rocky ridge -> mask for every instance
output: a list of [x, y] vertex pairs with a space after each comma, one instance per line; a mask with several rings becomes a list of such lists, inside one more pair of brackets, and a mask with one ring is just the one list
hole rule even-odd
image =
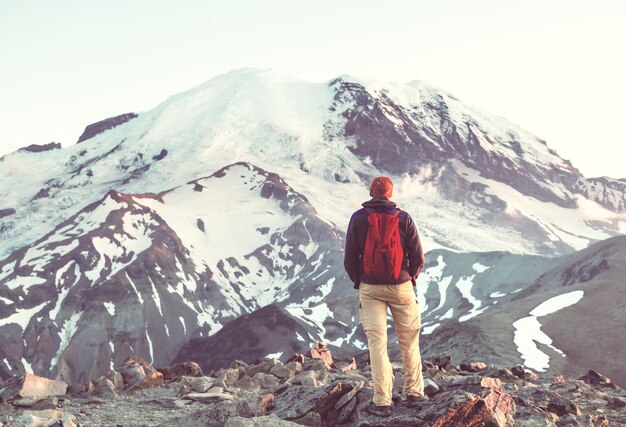
[[60, 381], [51, 381], [29, 374], [14, 377], [0, 384], [0, 426], [125, 426], [224, 426], [233, 427], [256, 426], [436, 426], [595, 426], [626, 425], [626, 392], [593, 370], [578, 379], [561, 377], [542, 378], [519, 367], [502, 368], [475, 361], [453, 364], [449, 356], [440, 356], [424, 359], [423, 368], [428, 398], [413, 409], [407, 406], [401, 391], [403, 381], [401, 363], [394, 360], [394, 412], [389, 418], [382, 418], [368, 413], [367, 406], [372, 398], [371, 375], [367, 353], [350, 359], [334, 360], [324, 343], [317, 342], [306, 355], [298, 354], [287, 360], [267, 359], [250, 364], [236, 360], [227, 368], [205, 374], [196, 362], [186, 362], [157, 370], [137, 356], [129, 358], [109, 373], [84, 385], [68, 385]]

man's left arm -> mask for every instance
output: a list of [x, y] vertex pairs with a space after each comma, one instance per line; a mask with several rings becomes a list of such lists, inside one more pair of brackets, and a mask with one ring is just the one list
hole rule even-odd
[[350, 220], [346, 236], [346, 242], [344, 256], [344, 267], [354, 285], [355, 290], [359, 288], [360, 280], [360, 254], [358, 238], [358, 233], [354, 216]]

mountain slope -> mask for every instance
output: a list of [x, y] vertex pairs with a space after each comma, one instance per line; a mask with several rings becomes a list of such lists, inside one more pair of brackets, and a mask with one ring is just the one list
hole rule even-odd
[[[626, 325], [624, 313], [624, 296], [626, 292], [625, 271], [626, 237], [620, 236], [593, 245], [575, 254], [554, 259], [524, 260], [514, 267], [514, 277], [528, 276], [528, 281], [513, 293], [501, 292], [502, 284], [492, 297], [497, 297], [497, 302], [482, 314], [462, 321], [463, 317], [456, 316], [443, 321], [432, 332], [423, 339], [426, 354], [449, 353], [461, 358], [468, 353], [492, 363], [523, 364], [538, 372], [563, 372], [573, 375], [581, 375], [587, 369], [595, 369], [613, 376], [616, 383], [626, 385], [621, 356], [626, 350], [620, 333]], [[484, 292], [479, 292], [477, 287], [472, 287], [473, 305], [485, 304]]]
[[311, 290], [302, 295], [303, 284], [327, 284], [329, 293], [341, 264], [332, 264], [341, 241], [332, 226], [319, 218], [303, 196], [296, 193], [277, 176], [240, 162], [222, 169], [214, 174], [158, 194], [127, 194], [112, 192], [99, 202], [89, 205], [38, 241], [17, 251], [0, 263], [0, 329], [2, 333], [0, 340], [0, 376], [29, 369], [75, 382], [105, 373], [111, 364], [118, 364], [131, 354], [138, 354], [158, 365], [168, 364], [189, 338], [216, 333], [226, 321], [276, 301], [321, 300], [326, 294]]

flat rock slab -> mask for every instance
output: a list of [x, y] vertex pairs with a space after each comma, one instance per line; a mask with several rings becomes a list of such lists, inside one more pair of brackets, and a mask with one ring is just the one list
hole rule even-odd
[[274, 414], [266, 416], [249, 418], [239, 417], [240, 416], [231, 417], [226, 423], [223, 427], [301, 427], [301, 425], [290, 421], [283, 420], [279, 418]]
[[12, 377], [3, 383], [0, 392], [0, 400], [5, 401], [9, 401], [23, 397], [43, 398], [53, 396], [65, 395], [68, 387], [67, 382], [52, 380], [34, 375], [29, 373], [26, 373], [21, 375]]
[[232, 395], [224, 393], [212, 393], [209, 392], [205, 393], [190, 393], [184, 396], [185, 399], [192, 400], [205, 403], [212, 403], [224, 401], [229, 400], [233, 400], [234, 398]]

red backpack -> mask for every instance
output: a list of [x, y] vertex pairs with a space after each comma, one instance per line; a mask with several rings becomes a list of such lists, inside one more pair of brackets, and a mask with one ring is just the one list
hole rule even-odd
[[404, 254], [401, 244], [399, 229], [399, 216], [402, 211], [400, 209], [393, 215], [381, 212], [373, 212], [368, 210], [368, 222], [369, 226], [367, 232], [363, 260], [364, 273], [374, 279], [384, 281], [394, 281], [398, 279], [400, 275]]

